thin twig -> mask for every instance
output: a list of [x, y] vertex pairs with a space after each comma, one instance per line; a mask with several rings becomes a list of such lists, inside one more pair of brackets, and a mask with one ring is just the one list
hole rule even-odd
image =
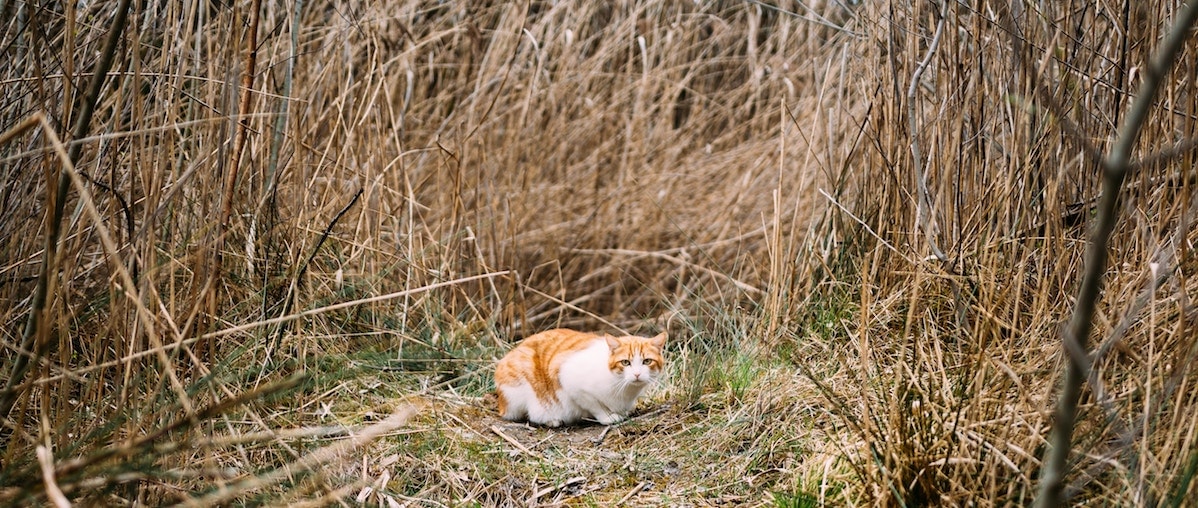
[[130, 456], [142, 452], [169, 434], [192, 427], [202, 421], [222, 415], [231, 408], [265, 398], [273, 394], [287, 392], [296, 387], [308, 377], [303, 374], [295, 374], [287, 379], [256, 388], [227, 399], [219, 400], [195, 413], [176, 417], [174, 421], [156, 430], [116, 447], [106, 448], [95, 454], [64, 462], [58, 468], [59, 476], [66, 476], [106, 460]]
[[301, 472], [314, 469], [366, 444], [406, 424], [419, 411], [413, 406], [406, 406], [383, 421], [365, 428], [350, 438], [319, 449], [302, 457], [293, 464], [287, 464], [260, 475], [254, 476], [199, 498], [189, 498], [178, 506], [187, 507], [205, 507], [225, 504], [240, 496], [280, 482]]
[[1010, 36], [1013, 48], [1012, 55], [1020, 69], [1025, 73], [1032, 84], [1037, 99], [1045, 105], [1046, 110], [1055, 113], [1054, 119], [1058, 122], [1068, 139], [1076, 143], [1089, 161], [1098, 164], [1102, 159], [1102, 153], [1070, 118], [1064, 114], [1065, 109], [1061, 106], [1052, 93], [1042, 81], [1024, 58], [1026, 40], [1013, 16], [1008, 16], [1008, 22], [1004, 28]]
[[61, 508], [69, 508], [71, 504], [57, 484], [54, 473], [53, 457], [49, 450], [44, 445], [38, 445], [36, 449], [37, 458], [40, 465], [47, 496], [54, 506]]
[[[297, 284], [301, 284], [308, 268], [319, 252], [321, 248], [330, 235], [333, 229], [340, 220], [358, 201], [364, 192], [360, 187], [351, 200], [329, 223], [324, 230], [320, 238], [311, 251], [308, 257], [297, 272], [294, 279]], [[272, 352], [279, 342], [286, 329], [285, 327], [279, 327], [275, 332], [274, 337], [271, 341], [266, 354], [267, 360], [272, 356]], [[285, 315], [290, 312], [292, 303], [295, 298], [287, 298], [284, 302], [280, 315]]]
[[497, 272], [465, 277], [412, 289], [363, 299], [340, 303], [309, 310], [286, 316], [249, 323], [204, 334], [200, 339], [210, 339], [225, 336], [256, 328], [290, 321], [359, 305], [387, 300], [481, 279], [508, 275], [509, 271]]
[[1106, 268], [1108, 242], [1118, 218], [1117, 203], [1122, 184], [1130, 165], [1131, 153], [1152, 107], [1160, 84], [1172, 66], [1192, 26], [1198, 18], [1198, 0], [1190, 0], [1178, 13], [1173, 25], [1147, 67], [1140, 90], [1130, 107], [1110, 152], [1103, 161], [1103, 189], [1094, 230], [1087, 248], [1083, 278], [1074, 313], [1063, 338], [1067, 366], [1065, 378], [1059, 398], [1042, 475], [1041, 489], [1035, 506], [1046, 508], [1059, 506], [1063, 503], [1062, 492], [1081, 390], [1091, 366], [1087, 353], [1087, 346]]
[[[221, 205], [213, 239], [211, 268], [206, 278], [201, 298], [207, 298], [207, 311], [214, 316], [219, 312], [219, 303], [216, 295], [221, 292], [216, 288], [222, 276], [225, 239], [228, 230], [240, 167], [240, 163], [250, 128], [248, 116], [251, 107], [256, 70], [257, 48], [257, 37], [261, 8], [261, 0], [254, 0], [251, 5], [250, 23], [245, 32], [245, 42], [247, 50], [241, 85], [243, 91], [239, 103], [238, 115], [232, 152], [224, 176], [224, 187], [221, 197]], [[205, 348], [205, 343], [201, 343], [201, 349]]]
[[546, 495], [574, 484], [580, 483], [585, 481], [587, 477], [577, 476], [568, 479], [563, 482], [558, 483], [542, 489], [534, 493], [529, 501], [531, 505], [538, 499]]
[[[56, 194], [53, 202], [47, 204], [51, 214], [48, 218], [43, 259], [21, 343], [22, 349], [34, 351], [34, 343], [42, 317], [50, 285], [50, 278], [54, 271], [64, 207], [70, 185], [66, 167], [79, 159], [82, 144], [75, 144], [68, 147], [63, 168], [59, 174]], [[76, 139], [85, 137], [90, 129], [91, 119], [125, 27], [131, 0], [121, 0], [116, 9], [109, 34], [96, 65], [87, 94], [82, 99], [82, 104], [71, 136]], [[30, 362], [28, 357], [18, 355], [14, 360], [5, 388], [0, 394], [0, 417], [7, 417], [18, 395], [13, 389], [24, 378]], [[36, 113], [46, 132], [53, 133], [43, 115]], [[0, 447], [4, 446], [8, 434], [0, 428]], [[25, 128], [29, 128], [34, 124], [27, 121], [20, 124]], [[61, 152], [61, 146], [55, 146]]]
[[907, 93], [907, 99], [910, 144], [916, 176], [917, 198], [917, 219], [932, 252], [941, 262], [947, 262], [948, 258], [939, 247], [936, 241], [932, 218], [934, 210], [927, 186], [927, 176], [925, 170], [923, 157], [918, 143], [919, 133], [918, 119], [916, 113], [916, 92], [922, 76], [937, 51], [944, 29], [948, 12], [949, 0], [943, 0], [933, 38], [924, 57], [919, 63], [912, 77]]
[[606, 425], [601, 432], [596, 438], [592, 440], [592, 443], [597, 446], [601, 445], [612, 428], [612, 425]]
[[107, 460], [128, 457], [146, 450], [168, 434], [189, 428], [202, 421], [222, 415], [230, 409], [274, 394], [289, 391], [308, 378], [305, 374], [295, 374], [290, 377], [274, 383], [260, 387], [214, 403], [193, 414], [182, 415], [169, 424], [118, 446], [105, 449], [93, 455], [68, 461], [58, 466], [57, 473], [61, 476], [66, 476]]
[[602, 249], [580, 249], [572, 249], [572, 252], [587, 254], [603, 254], [651, 257], [664, 260], [699, 271], [716, 277], [725, 279], [733, 283], [737, 288], [747, 292], [758, 294], [764, 293], [761, 289], [716, 270], [692, 263], [688, 261], [662, 252], [612, 248]]
[[648, 484], [647, 481], [641, 481], [615, 504], [618, 505], [622, 505], [634, 496], [646, 488]]
[[915, 260], [907, 256], [901, 252], [895, 247], [875, 232], [866, 222], [854, 215], [851, 211], [822, 189], [817, 189], [818, 192], [843, 212], [859, 224], [871, 235], [876, 239], [884, 246], [913, 265], [919, 264]]
[[1170, 160], [1183, 156], [1198, 149], [1198, 138], [1189, 138], [1184, 140], [1180, 141], [1169, 147], [1140, 159], [1132, 162], [1130, 166], [1130, 170], [1135, 170], [1145, 167], [1149, 167], [1163, 161]]
[[309, 266], [318, 254], [320, 249], [327, 240], [333, 229], [340, 220], [358, 201], [364, 192], [364, 188], [359, 188], [352, 198], [350, 202], [344, 206], [325, 228], [320, 238], [301, 267], [297, 272], [296, 279], [299, 280], [303, 278]]
[[284, 75], [282, 88], [279, 99], [279, 111], [274, 123], [267, 169], [267, 194], [273, 202], [276, 192], [278, 162], [280, 154], [284, 131], [289, 118], [289, 106], [292, 99], [292, 88], [295, 65], [299, 52], [298, 33], [303, 5], [303, 0], [296, 0], [292, 15], [292, 24], [290, 30], [290, 51], [284, 67]]
[[496, 425], [491, 425], [490, 430], [505, 441], [511, 444], [524, 453], [533, 457], [538, 457], [540, 456], [531, 450], [514, 438], [504, 432]]
[[620, 332], [627, 335], [629, 332], [623, 328], [600, 316], [564, 300], [541, 291], [529, 285], [521, 284], [521, 287], [538, 295], [551, 300], [563, 306], [582, 313], [594, 318]]

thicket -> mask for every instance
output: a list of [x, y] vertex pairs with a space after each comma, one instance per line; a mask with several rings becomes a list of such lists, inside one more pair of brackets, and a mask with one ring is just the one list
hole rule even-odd
[[[1185, 505], [1198, 467], [1194, 256], [1198, 130], [1198, 45], [1189, 29], [1130, 149], [1088, 348], [1065, 353], [1064, 330], [1078, 302], [1087, 248], [1104, 193], [1102, 161], [1111, 153], [1166, 34], [1186, 7], [1180, 2], [446, 2], [341, 0], [0, 2], [0, 373], [0, 502], [212, 502], [263, 496], [327, 500], [353, 494], [326, 476], [305, 484], [293, 478], [405, 423], [405, 412], [334, 444], [311, 440], [349, 433], [304, 420], [302, 399], [329, 386], [315, 364], [359, 349], [439, 351], [451, 378], [486, 372], [487, 358], [524, 335], [559, 325], [610, 331], [671, 329], [681, 339], [697, 328], [714, 343], [727, 316], [747, 317], [752, 355], [791, 366], [816, 384], [856, 481], [844, 494], [862, 502], [1026, 503], [1037, 494], [1062, 376], [1071, 357], [1085, 371], [1063, 492], [1075, 504]], [[467, 362], [446, 351], [482, 351]]]

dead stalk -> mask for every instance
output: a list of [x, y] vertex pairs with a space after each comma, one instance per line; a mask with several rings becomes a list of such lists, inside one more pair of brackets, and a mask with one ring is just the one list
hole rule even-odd
[[1150, 61], [1138, 93], [1117, 133], [1114, 144], [1102, 163], [1102, 192], [1092, 235], [1088, 243], [1081, 287], [1077, 299], [1077, 305], [1062, 339], [1066, 362], [1066, 373], [1058, 400], [1048, 453], [1045, 460], [1036, 506], [1044, 508], [1060, 506], [1065, 500], [1061, 498], [1081, 391], [1091, 367], [1088, 345], [1089, 337], [1107, 263], [1109, 240], [1118, 218], [1119, 195], [1131, 161], [1131, 154], [1144, 124], [1153, 108], [1158, 89], [1172, 66], [1198, 16], [1198, 0], [1190, 0], [1177, 14], [1171, 29]]

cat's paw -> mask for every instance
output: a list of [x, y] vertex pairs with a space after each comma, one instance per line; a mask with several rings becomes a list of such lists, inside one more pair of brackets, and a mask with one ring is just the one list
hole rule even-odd
[[625, 416], [615, 413], [611, 413], [607, 414], [601, 414], [594, 416], [597, 422], [603, 425], [611, 425], [619, 422], [623, 420]]
[[559, 419], [552, 419], [543, 423], [548, 427], [557, 428], [563, 426], [563, 421]]

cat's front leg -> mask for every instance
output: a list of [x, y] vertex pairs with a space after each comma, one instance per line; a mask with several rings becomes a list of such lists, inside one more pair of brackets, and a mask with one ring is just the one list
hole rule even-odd
[[599, 412], [594, 414], [595, 420], [602, 425], [612, 425], [625, 419], [625, 417], [619, 413], [609, 412]]
[[583, 415], [589, 415], [591, 419], [603, 425], [611, 425], [625, 419], [624, 415], [614, 410], [596, 398], [590, 397], [580, 397], [574, 400]]

